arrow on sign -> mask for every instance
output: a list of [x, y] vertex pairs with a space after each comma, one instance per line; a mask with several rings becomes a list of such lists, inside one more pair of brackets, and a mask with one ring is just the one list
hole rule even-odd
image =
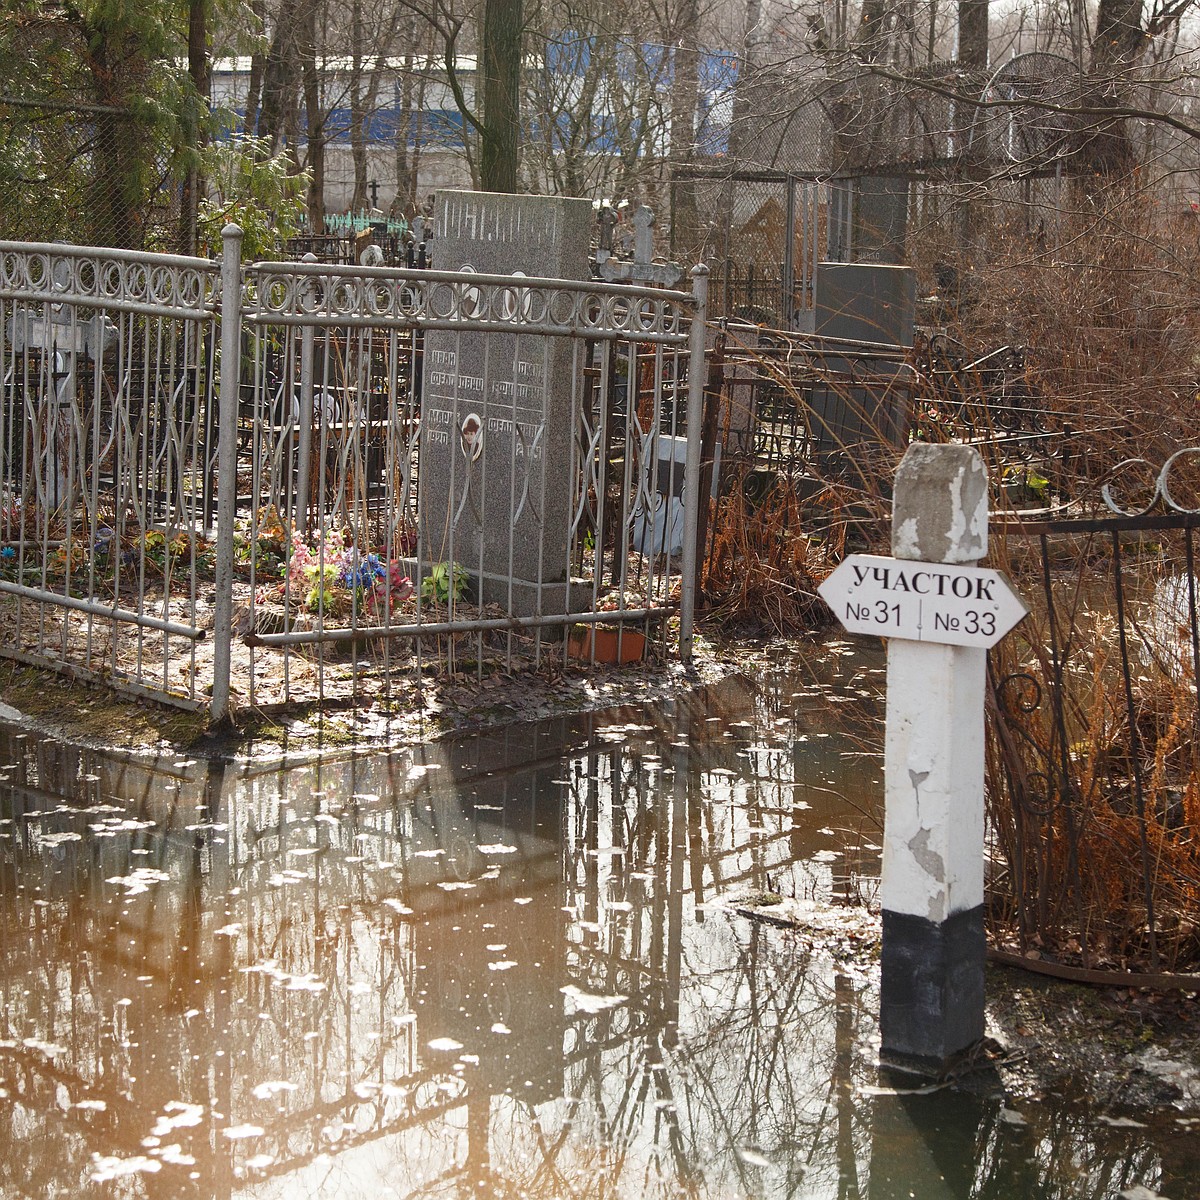
[[1030, 610], [1002, 571], [944, 563], [930, 563], [855, 553], [844, 560], [817, 589], [847, 631], [924, 642], [990, 648], [1027, 615]]

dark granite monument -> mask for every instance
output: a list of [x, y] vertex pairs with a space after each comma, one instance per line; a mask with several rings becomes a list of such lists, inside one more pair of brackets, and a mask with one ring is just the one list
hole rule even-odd
[[[421, 432], [420, 511], [424, 573], [435, 563], [452, 560], [468, 570], [482, 599], [519, 615], [565, 611], [570, 542], [573, 442], [578, 415], [573, 407], [583, 392], [583, 378], [576, 378], [576, 339], [526, 331], [534, 322], [546, 320], [546, 307], [516, 287], [495, 293], [469, 287], [462, 289], [459, 311], [464, 318], [491, 323], [492, 329], [430, 330], [425, 337]], [[586, 281], [593, 212], [590, 200], [446, 191], [436, 198], [435, 269]], [[552, 304], [553, 316], [564, 306]]]
[[[834, 385], [818, 384], [812, 388], [813, 446], [824, 471], [835, 472], [856, 468], [862, 450], [883, 447], [902, 449], [908, 436], [910, 374], [898, 358], [871, 360], [869, 356], [841, 359], [833, 352], [825, 359], [828, 370], [845, 374], [847, 380], [866, 371], [871, 377], [871, 383], [860, 386], [841, 380]], [[899, 350], [913, 345], [916, 293], [915, 272], [909, 267], [870, 263], [821, 263], [817, 267], [815, 329], [818, 335], [857, 343], [868, 342]]]

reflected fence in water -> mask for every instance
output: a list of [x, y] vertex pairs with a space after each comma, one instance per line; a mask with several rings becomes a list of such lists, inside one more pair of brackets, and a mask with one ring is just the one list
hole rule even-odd
[[[386, 1137], [389, 1179], [406, 1181], [399, 1195], [449, 1182], [554, 1195], [564, 1173], [631, 1190], [630, 1171], [657, 1160], [664, 1193], [715, 1170], [704, 1147], [729, 1139], [753, 1146], [794, 1120], [745, 1080], [746, 1113], [726, 1107], [753, 1041], [796, 1077], [776, 1080], [782, 1097], [805, 1082], [801, 1068], [779, 1051], [804, 1010], [818, 1023], [822, 991], [797, 1005], [806, 973], [769, 960], [773, 939], [735, 929], [723, 915], [698, 913], [694, 888], [755, 879], [757, 865], [799, 893], [829, 895], [835, 862], [794, 860], [790, 824], [808, 805], [782, 810], [772, 789], [807, 786], [787, 778], [758, 782], [757, 767], [708, 769], [688, 749], [694, 713], [680, 727], [582, 722], [476, 739], [459, 747], [299, 769], [177, 765], [159, 774], [27, 738], [5, 748], [5, 1046], [0, 1048], [10, 1111], [36, 1123], [51, 1120], [56, 1095], [66, 1094], [75, 1126], [54, 1159], [8, 1170], [61, 1172], [69, 1162], [76, 1183], [131, 1172], [173, 1194], [227, 1194], [233, 1180], [270, 1195], [273, 1178], [302, 1191], [319, 1171], [359, 1178], [362, 1153]], [[721, 1154], [720, 1174], [760, 1170], [729, 1149]], [[734, 1003], [749, 985], [757, 999], [753, 1016]], [[790, 739], [778, 738], [779, 765], [790, 760]], [[705, 1074], [707, 1094], [695, 1094], [690, 1076]]]
[[786, 693], [765, 703], [737, 688], [713, 692], [669, 715], [626, 712], [509, 730], [462, 743], [307, 765], [119, 761], [21, 734], [3, 742], [0, 943], [5, 1028], [0, 1046], [0, 1172], [5, 1190], [185, 1196], [400, 1195], [901, 1196], [918, 1180], [962, 1179], [961, 1195], [1003, 1198], [1015, 1170], [1037, 1196], [1083, 1196], [1107, 1171], [1150, 1183], [1165, 1169], [1150, 1144], [1112, 1164], [1121, 1132], [1050, 1112], [1026, 1132], [999, 1119], [996, 1102], [934, 1096], [899, 1098], [876, 1086], [871, 955], [736, 918], [722, 908], [730, 896], [767, 887], [829, 903], [857, 869], [829, 828], [852, 812], [837, 793], [879, 789], [875, 761], [842, 757], [848, 743], [820, 735], [823, 704]]

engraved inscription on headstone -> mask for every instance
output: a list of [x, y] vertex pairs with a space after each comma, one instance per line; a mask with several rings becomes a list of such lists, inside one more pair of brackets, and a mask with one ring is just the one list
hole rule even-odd
[[[464, 288], [460, 306], [462, 316], [513, 323], [512, 331], [430, 330], [425, 337], [420, 510], [426, 565], [453, 558], [479, 580], [483, 600], [507, 605], [511, 594], [514, 613], [561, 610], [569, 558], [572, 441], [575, 419], [571, 398], [580, 394], [580, 381], [574, 380], [574, 340], [526, 332], [521, 324], [530, 319], [531, 305], [516, 287], [490, 311], [485, 289]], [[439, 270], [585, 280], [593, 208], [588, 200], [449, 191], [437, 196], [436, 264]]]

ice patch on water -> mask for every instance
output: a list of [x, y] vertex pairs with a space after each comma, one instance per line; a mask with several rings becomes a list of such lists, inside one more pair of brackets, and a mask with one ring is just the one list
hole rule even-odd
[[774, 1165], [772, 1161], [764, 1155], [757, 1148], [750, 1146], [735, 1147], [735, 1152], [739, 1160], [745, 1165], [757, 1167], [770, 1167]]
[[241, 1140], [261, 1136], [265, 1133], [265, 1128], [248, 1123], [240, 1125], [226, 1127], [221, 1132], [224, 1137], [230, 1140]]
[[559, 989], [568, 998], [570, 1011], [582, 1012], [591, 1015], [616, 1007], [625, 1002], [629, 997], [622, 995], [601, 995], [586, 993], [574, 985], [568, 985]]
[[137, 831], [154, 827], [155, 822], [130, 819], [106, 818], [100, 822], [89, 824], [89, 828], [98, 838], [105, 837], [115, 837], [118, 833]]
[[181, 1101], [172, 1101], [163, 1106], [165, 1115], [159, 1117], [150, 1135], [159, 1138], [169, 1135], [174, 1129], [198, 1126], [203, 1121], [204, 1107]]
[[139, 867], [126, 876], [112, 877], [107, 878], [106, 882], [124, 887], [128, 896], [138, 895], [148, 892], [151, 884], [159, 882], [168, 881], [170, 877], [168, 873], [155, 868]]
[[31, 1037], [23, 1039], [22, 1045], [30, 1049], [38, 1051], [50, 1058], [54, 1058], [66, 1052], [66, 1047], [58, 1044], [45, 1041]]
[[196, 1160], [192, 1155], [185, 1153], [180, 1145], [173, 1144], [153, 1151], [154, 1155], [164, 1162], [174, 1165], [189, 1166], [195, 1165]]
[[93, 1182], [104, 1182], [141, 1173], [155, 1173], [161, 1170], [162, 1163], [156, 1159], [141, 1155], [124, 1158], [93, 1154], [93, 1171], [90, 1177]]

